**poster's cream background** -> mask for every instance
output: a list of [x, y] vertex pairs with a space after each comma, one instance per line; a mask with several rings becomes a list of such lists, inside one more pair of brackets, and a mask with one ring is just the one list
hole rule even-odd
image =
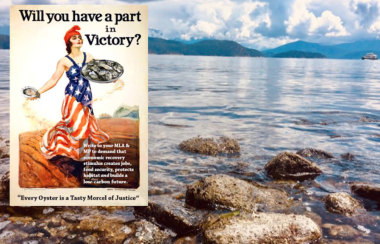
[[[147, 205], [148, 191], [148, 109], [148, 13], [147, 6], [140, 5], [134, 6], [123, 5], [119, 6], [69, 6], [17, 5], [10, 8], [11, 35], [10, 46], [10, 81], [11, 97], [10, 101], [11, 111], [10, 119], [11, 123], [10, 131], [11, 145], [11, 205], [57, 205], [73, 206], [86, 205], [110, 206], [123, 205]], [[81, 51], [89, 53], [96, 59], [105, 59], [117, 61], [124, 67], [124, 73], [121, 78], [125, 83], [124, 89], [116, 92], [93, 104], [95, 116], [98, 118], [101, 113], [112, 114], [121, 104], [138, 105], [140, 109], [140, 186], [137, 191], [100, 188], [56, 189], [27, 189], [19, 188], [18, 183], [19, 143], [18, 138], [20, 133], [35, 130], [31, 123], [25, 116], [22, 109], [22, 105], [26, 99], [21, 96], [20, 91], [22, 87], [29, 86], [40, 88], [51, 78], [56, 69], [58, 61], [67, 54], [64, 39], [65, 33], [74, 25], [79, 25], [84, 42]], [[40, 118], [45, 118], [54, 124], [58, 123], [61, 118], [61, 109], [65, 88], [69, 81], [65, 72], [54, 88], [42, 94], [41, 99], [29, 102], [31, 108], [37, 113]], [[19, 201], [18, 195], [32, 196], [87, 195], [90, 194], [95, 196], [114, 195], [140, 195], [135, 202], [130, 201], [116, 202], [107, 201], [101, 202], [88, 202], [66, 201], [53, 203], [49, 202], [37, 202]], [[84, 34], [96, 34], [100, 37], [130, 37], [140, 33], [139, 45], [136, 44], [136, 37], [128, 48], [124, 45], [90, 45]], [[101, 22], [71, 22], [73, 9], [78, 13], [101, 13], [103, 17]], [[45, 17], [44, 22], [23, 21], [19, 10], [44, 10]], [[140, 10], [142, 22], [120, 22], [115, 26], [115, 13], [137, 13]], [[111, 90], [114, 84], [100, 84], [91, 82], [93, 99], [101, 97]], [[70, 22], [61, 22], [52, 21], [49, 25], [46, 13], [68, 13]], [[106, 13], [111, 13], [114, 21], [110, 22], [104, 21]], [[106, 26], [116, 28], [116, 32], [106, 32]]]

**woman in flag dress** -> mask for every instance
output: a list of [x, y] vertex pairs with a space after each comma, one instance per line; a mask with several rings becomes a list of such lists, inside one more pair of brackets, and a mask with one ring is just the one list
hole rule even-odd
[[[69, 82], [65, 89], [65, 97], [61, 109], [62, 117], [61, 121], [45, 133], [40, 147], [42, 154], [48, 159], [58, 156], [66, 156], [78, 161], [84, 161], [89, 154], [83, 150], [91, 148], [84, 145], [103, 143], [109, 141], [109, 136], [101, 130], [93, 112], [92, 103], [92, 96], [91, 87], [89, 81], [82, 76], [80, 72], [81, 67], [86, 63], [94, 59], [91, 54], [80, 51], [83, 43], [81, 35], [78, 30], [80, 30], [79, 26], [75, 25], [67, 32], [64, 38], [68, 55], [59, 60], [56, 70], [52, 77], [38, 92], [42, 94], [54, 87], [65, 72], [69, 80]], [[31, 98], [33, 101], [35, 98]]]

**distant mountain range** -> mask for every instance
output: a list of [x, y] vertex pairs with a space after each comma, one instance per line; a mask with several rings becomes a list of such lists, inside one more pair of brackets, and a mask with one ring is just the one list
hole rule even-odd
[[[324, 45], [302, 41], [298, 41], [280, 46], [276, 48], [260, 51], [244, 47], [234, 41], [222, 40], [203, 40], [199, 41], [195, 40], [185, 41], [166, 40], [161, 38], [149, 37], [149, 53], [154, 54], [194, 55], [207, 56], [223, 56], [256, 57], [296, 57], [321, 58], [324, 56], [328, 58], [343, 59], [359, 59], [368, 53], [372, 52], [380, 56], [380, 40], [367, 40], [350, 43], [346, 43], [334, 45]], [[0, 49], [9, 49], [9, 35], [4, 35], [0, 34]], [[150, 29], [150, 34], [157, 36], [163, 35], [158, 30]], [[304, 52], [303, 54], [296, 52]]]
[[159, 38], [155, 38], [149, 37], [149, 54], [165, 54], [188, 55], [211, 56], [228, 56], [251, 57], [262, 57], [264, 56], [260, 51], [253, 49], [246, 48], [237, 43], [233, 41], [221, 40], [204, 40], [194, 43], [190, 44], [186, 44], [181, 42], [171, 40], [167, 40]]
[[9, 49], [10, 47], [9, 43], [10, 43], [9, 37], [8, 35], [4, 35], [0, 34], [0, 49]]
[[113, 117], [116, 118], [128, 118], [139, 119], [139, 108], [136, 104], [136, 106], [130, 106], [123, 104], [115, 111]]
[[359, 41], [351, 43], [347, 43], [335, 45], [323, 45], [301, 41], [286, 44], [273, 49], [266, 50], [261, 52], [267, 57], [272, 57], [277, 54], [292, 51], [310, 52], [324, 54], [327, 58], [346, 59], [359, 59], [363, 56], [370, 52], [372, 52], [380, 54], [380, 40], [368, 40], [366, 41]]
[[297, 51], [287, 51], [289, 52], [278, 53], [273, 56], [273, 57], [278, 58], [315, 58], [322, 59], [326, 58], [326, 56], [322, 54], [318, 53], [307, 52]]

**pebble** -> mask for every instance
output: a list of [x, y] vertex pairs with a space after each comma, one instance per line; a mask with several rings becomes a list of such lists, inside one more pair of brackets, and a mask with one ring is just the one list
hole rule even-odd
[[370, 234], [371, 232], [371, 230], [364, 227], [365, 226], [359, 225], [357, 227], [358, 229], [366, 234]]

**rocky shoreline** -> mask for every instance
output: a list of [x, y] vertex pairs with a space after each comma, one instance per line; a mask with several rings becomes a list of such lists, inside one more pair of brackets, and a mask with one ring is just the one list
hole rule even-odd
[[[315, 180], [324, 174], [323, 169], [318, 164], [318, 160], [329, 160], [334, 163], [336, 159], [332, 153], [310, 148], [293, 152], [283, 152], [268, 160], [263, 170], [270, 180], [266, 182], [258, 182], [241, 178], [232, 173], [214, 173], [186, 185], [173, 183], [176, 187], [163, 189], [161, 182], [149, 182], [149, 207], [10, 207], [7, 202], [9, 198], [9, 174], [5, 174], [0, 181], [0, 194], [2, 203], [0, 207], [0, 242], [33, 244], [42, 243], [84, 243], [88, 244], [103, 243], [167, 243], [184, 244], [207, 243], [353, 243], [380, 243], [380, 233], [371, 230], [380, 225], [380, 216], [371, 214], [374, 208], [367, 206], [380, 205], [380, 186], [361, 182], [347, 182], [352, 192], [330, 192], [325, 190], [324, 194], [312, 195], [307, 189], [313, 186], [320, 187]], [[240, 154], [240, 148], [236, 140], [224, 137], [217, 140], [198, 137], [184, 141], [179, 147], [190, 155], [198, 153], [214, 156], [227, 156]], [[256, 173], [249, 170], [248, 163], [237, 162], [231, 172], [243, 172], [248, 175]]]

